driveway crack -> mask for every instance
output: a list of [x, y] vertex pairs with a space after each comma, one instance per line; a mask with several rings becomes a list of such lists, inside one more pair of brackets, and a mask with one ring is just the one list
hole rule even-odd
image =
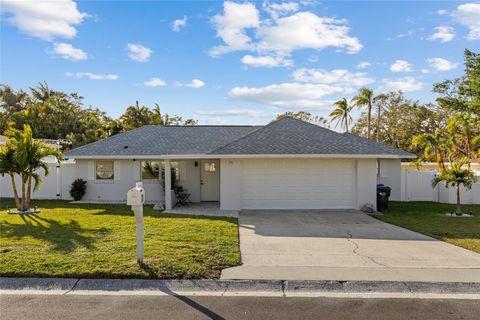
[[347, 241], [353, 244], [354, 246], [354, 248], [353, 253], [358, 256], [364, 258], [368, 259], [368, 260], [377, 265], [380, 266], [387, 268], [389, 268], [390, 267], [386, 265], [376, 261], [375, 259], [367, 255], [362, 255], [359, 251], [360, 248], [358, 243], [353, 240], [353, 235], [348, 231], [346, 232], [348, 236]]

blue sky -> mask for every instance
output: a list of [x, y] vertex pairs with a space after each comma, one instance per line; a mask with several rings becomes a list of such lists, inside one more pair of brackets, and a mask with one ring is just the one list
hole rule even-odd
[[25, 89], [45, 80], [52, 89], [78, 93], [85, 97], [85, 105], [97, 107], [116, 117], [137, 100], [148, 106], [159, 103], [163, 111], [199, 120], [203, 124], [264, 124], [281, 112], [304, 110], [317, 115], [328, 116], [332, 102], [342, 97], [351, 98], [359, 87], [368, 86], [378, 92], [393, 89], [403, 89], [408, 97], [426, 102], [434, 100], [431, 90], [432, 83], [462, 75], [463, 49], [480, 51], [480, 2], [418, 1], [241, 1], [237, 2], [207, 1], [40, 1], [2, 0], [1, 15], [1, 67], [0, 82], [18, 89]]

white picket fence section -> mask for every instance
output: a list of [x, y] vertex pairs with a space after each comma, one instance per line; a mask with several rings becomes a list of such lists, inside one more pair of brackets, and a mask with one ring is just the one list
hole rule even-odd
[[[401, 201], [430, 201], [444, 203], [456, 203], [456, 191], [454, 187], [447, 188], [444, 183], [440, 183], [434, 189], [432, 186], [432, 182], [437, 172], [433, 171], [402, 170], [401, 179]], [[470, 191], [462, 187], [460, 196], [462, 204], [480, 204], [480, 173], [477, 177], [477, 181]]]
[[[71, 200], [69, 192], [71, 184], [75, 179], [76, 177], [75, 163], [72, 161], [61, 162], [58, 166], [55, 159], [48, 159], [49, 171], [49, 176], [44, 176], [43, 171], [39, 172], [42, 176], [42, 184], [39, 190], [32, 193], [32, 199], [60, 199]], [[10, 176], [5, 175], [0, 177], [0, 198], [9, 198], [13, 197], [13, 190]], [[16, 176], [16, 182], [17, 188], [20, 188], [20, 177]]]

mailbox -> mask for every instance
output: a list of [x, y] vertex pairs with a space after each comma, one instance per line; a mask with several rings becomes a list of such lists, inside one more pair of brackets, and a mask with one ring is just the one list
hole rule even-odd
[[127, 193], [127, 205], [136, 206], [141, 206], [144, 204], [145, 200], [145, 193], [141, 183], [137, 183], [135, 187], [130, 189]]
[[131, 206], [136, 218], [136, 227], [137, 249], [137, 259], [138, 263], [142, 264], [143, 262], [143, 209], [143, 205], [145, 201], [145, 194], [142, 182], [137, 182], [135, 187], [130, 189], [127, 193], [127, 205]]

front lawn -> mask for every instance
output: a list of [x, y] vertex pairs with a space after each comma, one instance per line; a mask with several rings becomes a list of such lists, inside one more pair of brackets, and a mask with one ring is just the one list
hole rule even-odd
[[147, 205], [144, 210], [145, 253], [144, 266], [140, 267], [136, 262], [136, 240], [135, 219], [129, 207], [121, 205], [72, 204], [65, 201], [35, 200], [34, 204], [42, 211], [37, 215], [19, 215], [7, 214], [6, 208], [15, 206], [11, 200], [0, 199], [0, 276], [78, 277], [111, 278], [217, 278], [223, 268], [234, 266], [240, 263], [237, 220], [232, 218], [183, 216], [159, 213]]
[[444, 216], [446, 212], [454, 211], [455, 205], [430, 202], [390, 202], [389, 213], [376, 217], [380, 220], [412, 230], [432, 237], [464, 248], [480, 253], [480, 205], [462, 205], [462, 210], [466, 212], [473, 212], [474, 216], [469, 218], [456, 218]]

